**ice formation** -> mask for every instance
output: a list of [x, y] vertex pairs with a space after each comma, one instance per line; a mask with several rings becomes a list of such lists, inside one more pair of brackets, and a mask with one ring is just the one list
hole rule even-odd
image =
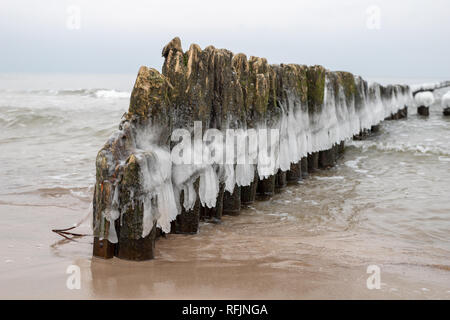
[[410, 88], [413, 93], [416, 91], [420, 90], [423, 91], [429, 90], [433, 90], [450, 86], [450, 81], [443, 81], [439, 82], [435, 82], [419, 84], [415, 85], [411, 85]]
[[441, 101], [442, 106], [445, 108], [446, 108], [450, 107], [450, 91], [449, 91], [443, 95]]
[[[336, 144], [370, 128], [412, 102], [412, 94], [407, 86], [382, 86], [376, 83], [369, 84], [361, 78], [344, 72], [331, 72], [322, 68], [293, 65], [268, 65], [265, 59], [251, 57], [249, 61], [241, 54], [233, 56], [230, 52], [209, 47], [202, 51], [194, 44], [186, 54], [175, 44], [163, 50], [166, 60], [162, 75], [151, 69], [141, 69], [131, 99], [130, 110], [119, 131], [115, 133], [100, 152], [97, 161], [97, 178], [95, 210], [102, 213], [104, 219], [95, 219], [94, 233], [114, 243], [118, 242], [115, 224], [120, 216], [120, 225], [137, 223], [126, 214], [142, 218], [142, 232], [138, 235], [131, 233], [130, 238], [146, 237], [156, 225], [166, 232], [170, 232], [170, 224], [183, 209], [187, 211], [192, 209], [198, 196], [202, 205], [210, 208], [215, 207], [220, 184], [224, 183], [226, 191], [233, 192], [235, 186], [249, 186], [256, 173], [262, 179], [274, 174], [279, 170], [287, 171], [292, 163], [297, 163], [309, 153], [330, 149]], [[207, 110], [205, 105], [213, 104], [212, 118], [207, 118], [210, 123], [220, 123], [211, 127], [222, 135], [226, 141], [210, 141], [207, 135], [200, 137], [201, 141], [209, 141], [196, 148], [193, 130], [195, 118], [192, 111], [186, 112], [186, 104], [197, 103], [191, 110]], [[183, 125], [187, 130], [184, 139], [191, 139], [190, 148], [184, 148], [183, 158], [203, 157], [201, 163], [174, 163], [172, 152], [181, 146], [170, 142], [168, 129]], [[221, 85], [237, 95], [234, 101], [225, 89], [219, 105], [214, 98], [206, 95]], [[164, 100], [159, 98], [166, 85], [175, 97], [171, 101], [174, 106], [165, 111]], [[204, 66], [207, 62], [217, 72], [221, 72], [221, 78], [205, 76], [206, 82], [200, 72], [212, 72]], [[418, 93], [416, 99], [429, 103], [433, 97], [426, 93]], [[233, 140], [227, 134], [227, 129], [240, 130]], [[240, 114], [244, 107], [254, 110], [250, 116]], [[270, 89], [273, 85], [277, 94], [272, 94], [274, 101], [270, 101]], [[300, 80], [306, 69], [313, 75]], [[201, 61], [202, 54], [214, 57], [214, 65], [207, 56]], [[226, 154], [231, 147], [234, 153], [230, 156]], [[306, 83], [308, 83], [308, 95], [305, 99]], [[105, 229], [104, 220], [109, 221], [109, 227]], [[183, 101], [182, 94], [190, 93]], [[232, 161], [221, 161], [229, 156]], [[180, 204], [181, 192], [185, 198]], [[141, 102], [146, 108], [138, 109]], [[166, 84], [164, 76], [171, 82]], [[156, 84], [144, 82], [153, 80]]]

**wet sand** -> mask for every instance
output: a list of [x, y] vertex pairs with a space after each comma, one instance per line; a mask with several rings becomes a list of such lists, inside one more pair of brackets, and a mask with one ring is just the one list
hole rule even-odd
[[[289, 187], [269, 201], [259, 202], [245, 210], [237, 217], [225, 216], [221, 225], [202, 223], [200, 233], [196, 235], [170, 235], [157, 241], [156, 260], [144, 262], [130, 262], [117, 259], [107, 260], [91, 258], [92, 237], [84, 237], [75, 242], [68, 241], [50, 232], [51, 227], [69, 225], [80, 217], [80, 210], [51, 206], [20, 206], [0, 205], [0, 213], [3, 218], [1, 229], [2, 260], [0, 266], [0, 298], [67, 299], [132, 299], [378, 299], [450, 299], [450, 271], [448, 265], [429, 265], [420, 263], [420, 259], [407, 252], [399, 255], [398, 244], [362, 233], [351, 227], [340, 228], [340, 222], [329, 220], [325, 225], [311, 212], [311, 219], [305, 218], [301, 227], [281, 211], [286, 208], [295, 208], [291, 202], [300, 195], [304, 196], [307, 189], [302, 184]], [[366, 267], [376, 263], [381, 269], [381, 289], [368, 290], [366, 286]], [[81, 290], [69, 290], [66, 285], [67, 277], [66, 268], [73, 263], [81, 268]], [[31, 217], [19, 227], [15, 222], [19, 215]], [[324, 179], [335, 176], [332, 171], [321, 175]], [[339, 197], [331, 197], [330, 202], [339, 201]], [[317, 180], [312, 177], [308, 183], [327, 180]], [[307, 229], [314, 224], [319, 228]], [[320, 230], [321, 226], [329, 230]]]
[[[432, 107], [429, 119], [418, 118], [413, 107], [407, 119], [382, 123], [379, 134], [365, 141], [349, 143], [344, 156], [332, 170], [320, 171], [298, 185], [289, 187], [269, 201], [259, 202], [241, 212], [239, 217], [225, 217], [220, 225], [202, 223], [198, 235], [173, 235], [157, 240], [155, 260], [137, 263], [117, 259], [101, 260], [92, 258], [92, 237], [84, 237], [74, 242], [65, 240], [50, 230], [70, 226], [83, 216], [92, 198], [92, 186], [95, 180], [95, 154], [117, 125], [117, 121], [128, 106], [128, 99], [106, 100], [88, 94], [63, 96], [44, 93], [3, 93], [3, 116], [7, 121], [1, 135], [0, 212], [0, 298], [75, 299], [135, 298], [142, 299], [365, 299], [450, 299], [450, 202], [449, 197], [450, 165], [450, 118], [443, 118], [440, 106]], [[378, 265], [381, 270], [381, 289], [368, 290], [366, 286], [368, 265]], [[69, 290], [65, 284], [69, 276], [66, 271], [71, 264], [81, 268], [81, 290]], [[85, 225], [77, 232], [91, 232]]]

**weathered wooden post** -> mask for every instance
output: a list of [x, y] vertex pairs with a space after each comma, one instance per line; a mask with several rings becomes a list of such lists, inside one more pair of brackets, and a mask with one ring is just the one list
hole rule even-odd
[[308, 169], [308, 173], [314, 173], [319, 167], [319, 152], [312, 152], [314, 153], [309, 153], [307, 159]]
[[[184, 191], [181, 191], [180, 198], [181, 214], [177, 215], [176, 220], [172, 221], [171, 228], [171, 233], [182, 234], [196, 234], [199, 230], [199, 223], [201, 211], [201, 205], [198, 196], [196, 198], [195, 203], [192, 209], [188, 210], [184, 209]], [[194, 190], [198, 191], [198, 185], [199, 181], [198, 180], [194, 184]]]
[[218, 195], [216, 201], [216, 206], [212, 208], [205, 207], [201, 207], [200, 215], [202, 219], [203, 220], [214, 223], [220, 223], [223, 213], [223, 201], [225, 184], [222, 182], [220, 183], [219, 184], [219, 190]]
[[450, 107], [447, 107], [443, 109], [443, 115], [446, 116], [450, 116]]
[[276, 184], [275, 182], [276, 191], [279, 191], [287, 186], [287, 184], [286, 171], [282, 171], [281, 169], [277, 171], [276, 178]]
[[[320, 115], [322, 111], [324, 102], [325, 84], [325, 78], [326, 70], [321, 66], [312, 66], [307, 69], [306, 73], [308, 88], [307, 92], [308, 106], [308, 112], [313, 133], [315, 129], [320, 127]], [[316, 151], [308, 154], [308, 172], [310, 173], [314, 172], [318, 169], [319, 165], [319, 153], [320, 152]]]
[[[141, 66], [131, 96], [129, 110], [117, 133], [110, 138], [98, 155], [96, 160], [97, 172], [94, 199], [93, 221], [94, 239], [93, 256], [111, 259], [113, 251], [117, 257], [130, 260], [144, 260], [153, 259], [156, 230], [156, 224], [148, 214], [150, 207], [154, 206], [153, 201], [148, 198], [147, 190], [143, 188], [145, 178], [141, 173], [143, 166], [158, 166], [160, 160], [157, 153], [151, 152], [143, 153], [139, 151], [133, 153], [141, 147], [142, 142], [139, 138], [142, 133], [143, 128], [147, 127], [149, 122], [158, 123], [163, 129], [156, 133], [154, 139], [155, 145], [168, 148], [171, 128], [168, 111], [170, 106], [162, 97], [166, 96], [169, 86], [166, 78], [156, 70]], [[170, 176], [161, 176], [161, 179], [170, 179]]]
[[[130, 107], [119, 128], [98, 153], [96, 161], [96, 180], [93, 204], [94, 256], [108, 259], [114, 256], [130, 260], [147, 260], [153, 258], [156, 239], [159, 233], [168, 232], [192, 234], [198, 232], [200, 218], [213, 222], [219, 222], [223, 214], [238, 214], [242, 204], [248, 205], [254, 201], [256, 192], [261, 197], [269, 197], [288, 182], [293, 184], [317, 169], [331, 167], [344, 150], [344, 139], [351, 138], [351, 134], [359, 130], [363, 138], [368, 132], [377, 130], [376, 122], [384, 118], [399, 119], [407, 116], [407, 107], [400, 108], [409, 93], [409, 87], [371, 85], [370, 89], [365, 81], [348, 73], [326, 71], [322, 66], [276, 65], [270, 66], [264, 58], [251, 57], [248, 61], [244, 54], [233, 55], [230, 51], [210, 46], [202, 50], [194, 43], [186, 53], [182, 51], [180, 38], [174, 38], [163, 50], [162, 54], [165, 59], [161, 75], [157, 70], [144, 67], [140, 68], [130, 99]], [[227, 163], [176, 164], [171, 154], [177, 141], [171, 141], [173, 129], [185, 129], [189, 140], [199, 140], [193, 128], [199, 121], [204, 129], [216, 129], [221, 133], [228, 129], [280, 129], [279, 154], [270, 154], [271, 159], [278, 164], [272, 170], [261, 163], [254, 165]], [[366, 100], [373, 102], [377, 110], [371, 110], [365, 105]], [[334, 97], [327, 95], [334, 91]], [[324, 125], [324, 119], [331, 120]], [[297, 124], [306, 128], [296, 128]]]
[[344, 154], [345, 150], [345, 141], [341, 141], [338, 145], [338, 152], [339, 156], [342, 156]]
[[241, 207], [241, 187], [236, 185], [235, 185], [232, 193], [231, 194], [228, 190], [224, 192], [223, 205], [223, 214], [226, 215], [239, 215]]
[[373, 125], [370, 130], [372, 133], [376, 133], [380, 131], [380, 125]]
[[241, 204], [244, 205], [249, 205], [253, 203], [255, 201], [258, 183], [258, 176], [256, 171], [255, 169], [254, 179], [250, 186], [245, 186], [241, 187]]
[[417, 107], [417, 113], [422, 116], [429, 116], [429, 107], [427, 106], [422, 106], [424, 105]]
[[[183, 52], [180, 39], [176, 37], [163, 48], [162, 55], [165, 59], [162, 69], [162, 73], [168, 80], [171, 85], [167, 97], [171, 106], [171, 123], [173, 129], [185, 129], [192, 130], [195, 121], [201, 121], [203, 128], [208, 128], [210, 120], [211, 96], [200, 92], [207, 91], [206, 81], [207, 71], [202, 66], [202, 61], [206, 58], [202, 55], [202, 51], [198, 45], [192, 44], [186, 53]], [[197, 233], [199, 229], [200, 211], [201, 206], [198, 196], [193, 207], [187, 211], [184, 207], [184, 197], [186, 196], [182, 189], [180, 197], [181, 212], [172, 223], [171, 233], [192, 234]], [[194, 183], [194, 190], [198, 194], [199, 186], [199, 178], [197, 177]], [[177, 142], [172, 141], [171, 148]]]
[[308, 159], [307, 157], [303, 157], [300, 162], [301, 168], [302, 179], [303, 178], [307, 178], [308, 176], [308, 171], [309, 173], [308, 166]]
[[276, 176], [272, 175], [267, 178], [261, 179], [259, 179], [257, 189], [257, 195], [262, 199], [266, 199], [271, 197], [275, 194], [275, 190]]
[[[246, 114], [244, 106], [244, 96], [241, 83], [239, 81], [239, 76], [235, 71], [235, 65], [233, 53], [227, 50], [213, 48], [214, 64], [211, 66], [214, 70], [214, 88], [213, 111], [214, 116], [211, 126], [220, 130], [233, 129], [243, 129], [246, 125]], [[233, 192], [228, 191], [226, 186], [223, 197], [223, 214], [238, 215], [241, 208], [241, 186], [234, 183]], [[234, 155], [235, 163], [225, 165], [232, 165], [236, 173], [237, 155]]]
[[[232, 65], [237, 77], [237, 81], [239, 84], [241, 97], [240, 100], [241, 107], [245, 120], [243, 124], [243, 128], [248, 129], [254, 129], [255, 125], [253, 117], [253, 111], [256, 107], [257, 99], [256, 101], [255, 87], [256, 85], [254, 76], [250, 74], [250, 67], [246, 55], [240, 53], [233, 56], [232, 61]], [[246, 186], [241, 186], [241, 190], [240, 194], [241, 198], [241, 205], [251, 205], [255, 200], [256, 192], [258, 181], [258, 173], [256, 168], [256, 164], [249, 163], [254, 171], [254, 178], [250, 185]], [[251, 162], [255, 160], [251, 159], [250, 150], [250, 139], [247, 135], [245, 157], [246, 161]]]
[[302, 179], [302, 174], [301, 161], [300, 161], [296, 163], [291, 163], [290, 170], [286, 172], [286, 179], [288, 184], [294, 184], [298, 182], [298, 181]]
[[324, 169], [326, 169], [334, 166], [335, 164], [336, 159], [335, 158], [335, 152], [334, 148], [332, 148], [327, 150], [321, 151], [319, 153], [319, 168]]
[[284, 179], [289, 184], [296, 183], [302, 178], [302, 174], [300, 156], [302, 150], [305, 146], [300, 145], [299, 141], [302, 137], [299, 136], [300, 130], [296, 127], [303, 122], [302, 116], [308, 112], [307, 107], [307, 78], [306, 74], [307, 66], [292, 64], [282, 64], [279, 66], [274, 66], [277, 78], [276, 87], [276, 92], [277, 100], [283, 112], [282, 118], [284, 122], [281, 127], [286, 131], [280, 133], [284, 136], [288, 143], [290, 155], [290, 168], [285, 172], [286, 178], [284, 178], [284, 173], [279, 171], [277, 175], [276, 183], [278, 189], [284, 187]]
[[[258, 129], [262, 127], [270, 128], [274, 115], [274, 105], [276, 102], [274, 95], [275, 89], [275, 79], [274, 72], [268, 64], [266, 59], [252, 56], [247, 62], [245, 55], [242, 54], [235, 56], [235, 68], [240, 77], [238, 81], [242, 84], [246, 114], [246, 125], [247, 129]], [[258, 167], [256, 172], [258, 179], [256, 190], [257, 196], [269, 197], [273, 195], [275, 191], [275, 174], [265, 179], [259, 179], [260, 172]], [[254, 190], [250, 188], [245, 190]]]
[[406, 106], [404, 106], [404, 108], [399, 110], [399, 118], [402, 119], [407, 118], [408, 114], [408, 107]]

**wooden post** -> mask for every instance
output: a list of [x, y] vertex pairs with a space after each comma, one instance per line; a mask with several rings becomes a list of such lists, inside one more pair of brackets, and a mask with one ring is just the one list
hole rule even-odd
[[422, 116], [429, 116], [429, 107], [425, 106], [419, 106], [417, 109], [417, 113]]
[[335, 162], [335, 154], [333, 146], [332, 148], [322, 151], [319, 152], [319, 168], [324, 169], [330, 168], [330, 167], [334, 166]]
[[308, 173], [312, 173], [316, 171], [318, 169], [319, 165], [319, 152], [315, 152], [308, 154]]
[[341, 141], [338, 145], [338, 151], [339, 155], [343, 155], [343, 154], [345, 150], [345, 141]]
[[303, 157], [300, 162], [301, 166], [301, 170], [302, 178], [304, 178], [308, 177], [308, 157]]
[[287, 182], [286, 173], [285, 171], [281, 171], [281, 169], [279, 169], [276, 175], [276, 177], [275, 190], [279, 192], [279, 191], [287, 186]]
[[[195, 234], [199, 231], [200, 209], [200, 201], [198, 195], [194, 207], [190, 210], [186, 210], [183, 205], [184, 199], [184, 193], [182, 190], [180, 197], [181, 213], [177, 216], [175, 221], [173, 221], [171, 231], [172, 233], [181, 234]], [[194, 188], [198, 194], [199, 179], [194, 184]]]
[[[93, 256], [108, 259], [114, 256], [129, 260], [146, 260], [154, 258], [155, 238], [163, 232], [156, 227], [157, 222], [144, 219], [150, 211], [160, 209], [153, 189], [167, 186], [166, 194], [172, 191], [170, 171], [166, 170], [163, 179], [156, 179], [148, 186], [147, 180], [142, 181], [143, 174], [152, 173], [146, 162], [155, 160], [154, 165], [160, 165], [158, 154], [150, 155], [155, 146], [169, 152], [175, 143], [170, 138], [174, 128], [191, 128], [195, 121], [201, 121], [203, 128], [214, 128], [223, 132], [227, 129], [279, 128], [281, 122], [282, 135], [291, 138], [289, 128], [299, 115], [306, 115], [298, 125], [303, 125], [303, 120], [310, 119], [303, 129], [309, 130], [315, 140], [314, 133], [326, 128], [321, 127], [324, 113], [335, 112], [339, 124], [348, 118], [345, 112], [358, 115], [365, 110], [363, 104], [370, 99], [374, 102], [393, 100], [394, 95], [409, 93], [407, 87], [371, 85], [347, 72], [330, 72], [320, 66], [278, 65], [269, 65], [264, 58], [252, 57], [248, 60], [244, 54], [235, 55], [230, 51], [209, 46], [203, 50], [197, 45], [193, 44], [187, 52], [183, 52], [179, 38], [174, 38], [163, 50], [162, 54], [165, 59], [161, 74], [155, 69], [141, 67], [130, 98], [130, 108], [120, 124], [120, 128], [99, 152], [96, 161], [96, 180], [93, 210], [94, 234]], [[261, 181], [257, 174], [250, 186], [242, 187], [235, 186], [233, 193], [225, 192], [221, 181], [215, 208], [201, 208], [199, 198], [189, 213], [183, 208], [181, 213], [172, 223], [172, 233], [198, 233], [200, 214], [206, 221], [219, 222], [223, 214], [238, 215], [242, 204], [252, 204], [256, 194], [263, 199], [272, 196], [288, 182], [295, 182], [320, 168], [331, 167], [344, 150], [344, 142], [340, 141], [329, 149], [308, 154], [286, 172], [279, 171]], [[335, 109], [330, 103], [334, 95], [335, 103], [344, 98], [347, 106], [355, 106], [355, 110]], [[141, 139], [141, 130], [158, 128], [151, 139]], [[387, 118], [400, 119], [407, 116], [407, 106]], [[159, 219], [160, 227], [167, 231], [167, 219]], [[357, 136], [362, 139], [368, 135], [371, 130], [364, 130]], [[428, 107], [422, 106], [419, 114], [429, 114]], [[371, 129], [372, 133], [379, 129], [376, 124]], [[143, 158], [147, 167], [140, 168]], [[171, 212], [170, 219], [174, 218], [176, 212]], [[443, 114], [450, 114], [450, 110], [446, 109]]]
[[201, 207], [201, 215], [203, 218], [203, 220], [213, 223], [220, 223], [222, 218], [223, 212], [224, 189], [225, 186], [224, 183], [220, 183], [219, 186], [219, 192], [216, 201], [216, 206], [213, 208]]
[[300, 161], [296, 163], [291, 163], [290, 170], [289, 169], [286, 173], [286, 179], [288, 184], [294, 184], [298, 182], [302, 177], [302, 174], [301, 161]]
[[93, 254], [94, 257], [96, 257], [104, 259], [110, 259], [114, 257], [115, 249], [115, 244], [110, 243], [107, 239], [99, 240], [99, 237], [94, 237]]
[[264, 199], [269, 198], [273, 196], [275, 192], [275, 184], [276, 176], [272, 175], [267, 178], [258, 180], [257, 195], [262, 199]]
[[255, 169], [255, 174], [253, 182], [248, 186], [241, 187], [241, 204], [244, 205], [248, 205], [252, 204], [255, 200], [258, 183], [258, 177], [257, 172]]
[[150, 260], [154, 258], [155, 245], [156, 231], [156, 222], [150, 233], [145, 238], [133, 239], [120, 239], [117, 250], [116, 256], [121, 259], [128, 260], [139, 261]]
[[231, 193], [227, 191], [224, 192], [223, 201], [223, 214], [226, 215], [239, 215], [241, 206], [241, 187], [235, 185], [233, 192], [234, 193]]

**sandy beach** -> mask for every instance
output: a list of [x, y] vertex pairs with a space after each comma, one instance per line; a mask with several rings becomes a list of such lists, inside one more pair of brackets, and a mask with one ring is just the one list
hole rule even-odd
[[[401, 195], [404, 199], [402, 205], [392, 206], [398, 199], [386, 199], [393, 193], [386, 193], [383, 206], [376, 202], [381, 195], [372, 187], [380, 182], [370, 179], [371, 189], [363, 178], [356, 179], [352, 161], [361, 157], [361, 149], [349, 146], [346, 154], [333, 169], [317, 173], [298, 185], [289, 187], [269, 201], [257, 202], [236, 217], [225, 216], [221, 225], [202, 223], [198, 235], [170, 235], [157, 241], [155, 261], [131, 262], [118, 259], [104, 260], [92, 257], [92, 236], [69, 241], [51, 232], [52, 228], [69, 226], [80, 219], [89, 205], [87, 201], [81, 201], [72, 195], [48, 192], [43, 196], [10, 199], [15, 205], [0, 202], [2, 260], [0, 264], [0, 298], [67, 299], [321, 299], [450, 299], [450, 269], [447, 231], [448, 201], [441, 202], [420, 200], [425, 207], [418, 210], [417, 203], [405, 195], [417, 189], [416, 185], [407, 186]], [[429, 234], [423, 222], [412, 234], [407, 232], [412, 226], [401, 227], [414, 211], [424, 218], [424, 211], [431, 212], [430, 219], [440, 221]], [[370, 290], [366, 286], [368, 265], [378, 265], [381, 270], [381, 288]], [[78, 265], [81, 271], [81, 289], [69, 290], [66, 284], [69, 275], [65, 272], [70, 265]], [[381, 152], [382, 156], [359, 161], [359, 169], [371, 170], [385, 154]], [[399, 220], [394, 227], [389, 224], [390, 215], [395, 215]], [[89, 227], [85, 224], [77, 231], [89, 233]], [[360, 196], [369, 192], [373, 196], [372, 200]], [[407, 154], [398, 159], [405, 162], [411, 156]], [[435, 162], [430, 168], [440, 170]], [[333, 214], [333, 210], [339, 210], [339, 215]], [[48, 206], [48, 202], [60, 203]]]
[[[366, 288], [367, 266], [375, 262], [369, 257], [380, 248], [363, 246], [349, 233], [342, 233], [319, 237], [315, 236], [299, 237], [261, 234], [256, 238], [257, 234], [245, 235], [249, 222], [258, 219], [249, 208], [240, 217], [227, 217], [220, 227], [203, 224], [201, 234], [193, 236], [169, 235], [167, 239], [160, 239], [157, 244], [157, 260], [146, 262], [130, 262], [117, 259], [103, 260], [91, 257], [92, 239], [87, 237], [75, 242], [69, 242], [50, 232], [42, 232], [31, 222], [26, 233], [18, 237], [13, 228], [2, 227], [2, 246], [6, 247], [4, 254], [9, 262], [2, 261], [0, 281], [1, 285], [0, 298], [5, 299], [23, 298], [30, 299], [450, 299], [448, 266], [395, 263], [389, 255], [390, 250], [386, 247], [384, 261], [376, 261], [381, 267], [381, 290], [370, 290]], [[60, 216], [59, 223], [69, 222], [78, 216], [77, 212], [63, 208], [1, 205], [1, 215], [14, 219], [14, 213], [35, 214], [40, 211], [43, 216]], [[66, 282], [69, 276], [65, 271], [72, 264], [81, 268], [81, 289], [67, 289]], [[55, 224], [55, 218], [41, 219], [49, 225]]]

